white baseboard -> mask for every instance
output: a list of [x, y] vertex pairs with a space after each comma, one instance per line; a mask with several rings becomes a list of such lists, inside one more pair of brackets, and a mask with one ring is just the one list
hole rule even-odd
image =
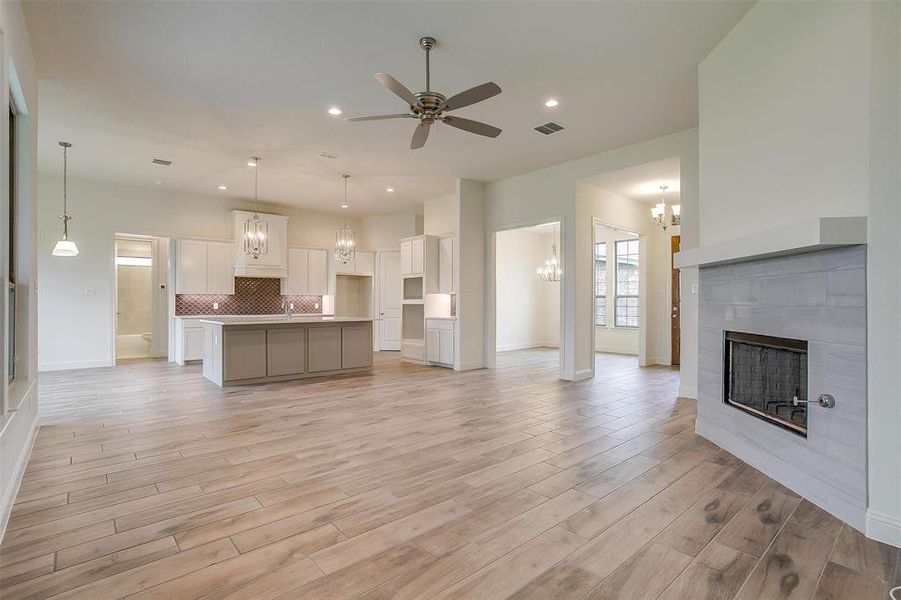
[[866, 529], [865, 533], [867, 537], [897, 547], [901, 547], [901, 519], [897, 516], [874, 510], [868, 508], [866, 516]]
[[471, 361], [469, 362], [460, 363], [454, 365], [454, 370], [459, 371], [473, 370], [485, 368], [484, 361]]
[[523, 342], [511, 344], [505, 344], [496, 346], [496, 351], [500, 352], [547, 347], [557, 347], [556, 343], [553, 346], [548, 343], [539, 341], [531, 341], [529, 342]]
[[39, 363], [38, 368], [39, 372], [76, 369], [82, 369], [114, 366], [114, 362], [111, 364], [109, 360], [103, 359], [97, 359], [95, 360], [66, 361], [44, 362]]
[[698, 391], [696, 387], [680, 386], [678, 393], [678, 397], [688, 398], [696, 400], [698, 399]]
[[30, 458], [35, 439], [40, 428], [40, 420], [37, 416], [32, 423], [28, 438], [18, 457], [13, 473], [2, 499], [0, 502], [0, 541], [1, 543], [10, 517], [12, 507], [20, 487], [25, 470]]

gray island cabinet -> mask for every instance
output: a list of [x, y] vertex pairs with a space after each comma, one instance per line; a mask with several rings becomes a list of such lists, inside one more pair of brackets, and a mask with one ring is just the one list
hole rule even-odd
[[276, 315], [269, 317], [226, 317], [201, 320], [204, 335], [203, 376], [220, 386], [239, 385], [368, 371], [372, 366], [372, 319], [329, 317], [285, 317]]

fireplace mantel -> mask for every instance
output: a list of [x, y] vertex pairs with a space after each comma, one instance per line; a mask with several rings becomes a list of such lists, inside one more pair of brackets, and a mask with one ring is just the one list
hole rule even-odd
[[798, 254], [844, 246], [867, 244], [867, 217], [821, 217], [754, 234], [686, 250], [675, 255], [674, 263], [677, 268], [700, 267], [742, 262], [772, 257]]

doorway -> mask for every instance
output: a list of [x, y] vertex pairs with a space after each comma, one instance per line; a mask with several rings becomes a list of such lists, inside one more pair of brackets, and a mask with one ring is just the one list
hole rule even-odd
[[495, 348], [497, 365], [533, 363], [559, 370], [560, 324], [560, 302], [562, 270], [560, 247], [560, 221], [500, 231], [495, 234]]
[[642, 326], [640, 306], [644, 255], [640, 237], [636, 232], [594, 222], [594, 316], [596, 361], [600, 361], [611, 354], [632, 357], [637, 361], [640, 353]]
[[379, 255], [379, 263], [378, 274], [379, 282], [378, 311], [379, 342], [378, 351], [400, 351], [402, 334], [401, 321], [402, 301], [401, 296], [400, 251], [381, 251]]
[[166, 287], [168, 267], [168, 239], [148, 236], [116, 234], [114, 241], [115, 279], [115, 361], [161, 357], [168, 355], [168, 324]]

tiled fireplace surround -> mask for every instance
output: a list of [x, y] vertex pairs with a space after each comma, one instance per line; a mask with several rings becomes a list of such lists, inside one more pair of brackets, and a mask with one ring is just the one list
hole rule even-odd
[[[864, 529], [866, 509], [866, 246], [848, 246], [795, 255], [700, 268], [698, 432], [858, 529]], [[724, 331], [760, 334], [808, 341], [808, 399], [815, 400], [822, 393], [832, 394], [837, 402], [832, 409], [809, 404], [808, 435], [806, 439], [724, 403]]]

